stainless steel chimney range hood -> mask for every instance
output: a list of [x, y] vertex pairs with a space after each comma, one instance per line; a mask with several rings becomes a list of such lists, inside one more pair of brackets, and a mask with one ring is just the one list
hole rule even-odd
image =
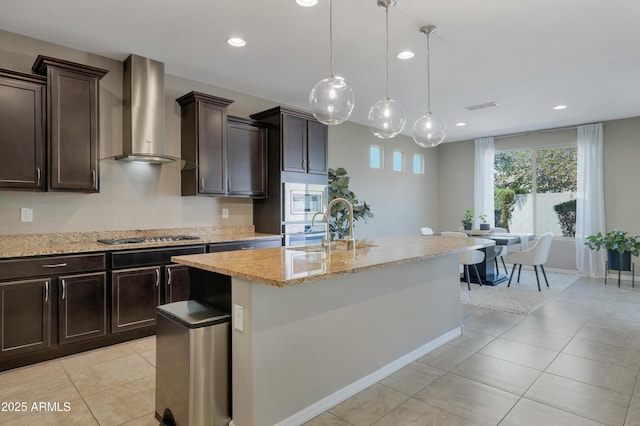
[[123, 153], [114, 157], [116, 160], [154, 164], [170, 163], [180, 159], [165, 154], [165, 117], [164, 94], [164, 63], [140, 56], [132, 54], [124, 60], [123, 89]]

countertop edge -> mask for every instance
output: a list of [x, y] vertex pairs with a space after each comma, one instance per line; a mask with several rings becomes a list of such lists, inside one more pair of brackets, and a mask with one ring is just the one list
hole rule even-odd
[[[185, 255], [172, 257], [171, 261], [192, 267], [254, 282], [282, 288], [313, 282], [325, 280], [351, 274], [419, 261], [457, 253], [465, 250], [480, 249], [495, 245], [495, 241], [481, 238], [471, 238], [467, 240], [473, 240], [474, 244], [467, 244], [457, 248], [405, 257], [386, 260], [371, 264], [353, 266], [337, 270], [302, 277], [285, 279], [275, 279], [260, 273], [250, 273], [237, 269], [233, 269], [211, 263], [194, 260], [204, 255]], [[297, 251], [298, 247], [279, 247], [273, 248], [259, 249], [255, 252], [272, 253], [291, 251]], [[239, 258], [246, 256], [254, 256], [258, 253], [244, 252], [235, 252], [226, 254]], [[222, 254], [210, 253], [206, 255], [214, 260]]]

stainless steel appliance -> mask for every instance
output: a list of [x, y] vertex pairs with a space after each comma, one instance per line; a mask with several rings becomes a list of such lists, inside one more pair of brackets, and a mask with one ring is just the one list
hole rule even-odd
[[162, 235], [164, 236], [141, 237], [132, 237], [117, 239], [98, 239], [96, 242], [109, 245], [128, 244], [142, 243], [159, 242], [185, 241], [190, 240], [198, 240], [201, 238], [197, 236], [183, 235]]
[[318, 217], [319, 224], [315, 224], [312, 226], [309, 224], [287, 224], [283, 225], [283, 237], [285, 246], [300, 246], [318, 244], [322, 243], [326, 234], [326, 224], [322, 222], [320, 217]]
[[325, 212], [327, 207], [328, 186], [324, 184], [312, 184], [285, 182], [283, 186], [282, 203], [282, 225], [283, 245], [288, 246], [298, 246], [322, 243], [326, 233], [326, 225], [322, 215], [318, 215], [312, 225], [314, 215], [318, 212]]
[[283, 207], [283, 222], [287, 223], [294, 222], [311, 222], [314, 214], [319, 211], [325, 212], [327, 205], [327, 195], [328, 185], [314, 184], [294, 183], [284, 182]]

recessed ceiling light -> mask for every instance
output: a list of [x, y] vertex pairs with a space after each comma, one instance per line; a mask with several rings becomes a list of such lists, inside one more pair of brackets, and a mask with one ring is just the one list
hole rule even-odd
[[316, 5], [318, 0], [296, 0], [296, 3], [301, 6], [306, 7], [311, 7]]
[[398, 52], [397, 58], [400, 59], [410, 59], [414, 57], [414, 52], [410, 51], [403, 51], [399, 53]]
[[237, 37], [232, 37], [228, 39], [227, 42], [230, 46], [237, 47], [242, 47], [246, 45], [246, 41], [244, 39]]
[[460, 122], [456, 123], [456, 126], [459, 127], [463, 127], [467, 125], [467, 123], [463, 122]]
[[552, 108], [555, 110], [562, 110], [567, 108], [567, 106], [565, 105], [558, 105]]

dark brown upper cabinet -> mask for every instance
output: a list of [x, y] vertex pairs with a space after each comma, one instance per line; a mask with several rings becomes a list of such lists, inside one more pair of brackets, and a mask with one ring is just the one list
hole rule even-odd
[[251, 115], [253, 119], [275, 126], [276, 131], [272, 132], [270, 138], [276, 139], [272, 145], [270, 141], [270, 149], [275, 149], [279, 144], [280, 150], [280, 171], [285, 172], [326, 175], [328, 171], [328, 135], [327, 126], [317, 121], [311, 114], [300, 111], [282, 107], [277, 107], [266, 111]]
[[35, 75], [0, 69], [0, 130], [0, 185], [0, 189], [29, 190], [45, 190], [44, 166], [45, 146], [45, 102], [46, 78]]
[[198, 92], [191, 92], [175, 100], [181, 105], [181, 158], [187, 162], [182, 171], [182, 195], [200, 195], [238, 197], [266, 197], [267, 161], [267, 128], [250, 120], [227, 116], [227, 106], [234, 101]]
[[229, 116], [227, 123], [227, 147], [226, 151], [227, 171], [227, 195], [232, 196], [246, 196], [256, 198], [267, 197], [267, 128], [250, 120]]
[[59, 59], [39, 55], [32, 68], [33, 72], [47, 76], [47, 105], [46, 114], [47, 118], [48, 162], [48, 190], [59, 191], [99, 192], [99, 165], [99, 80], [109, 71]]

